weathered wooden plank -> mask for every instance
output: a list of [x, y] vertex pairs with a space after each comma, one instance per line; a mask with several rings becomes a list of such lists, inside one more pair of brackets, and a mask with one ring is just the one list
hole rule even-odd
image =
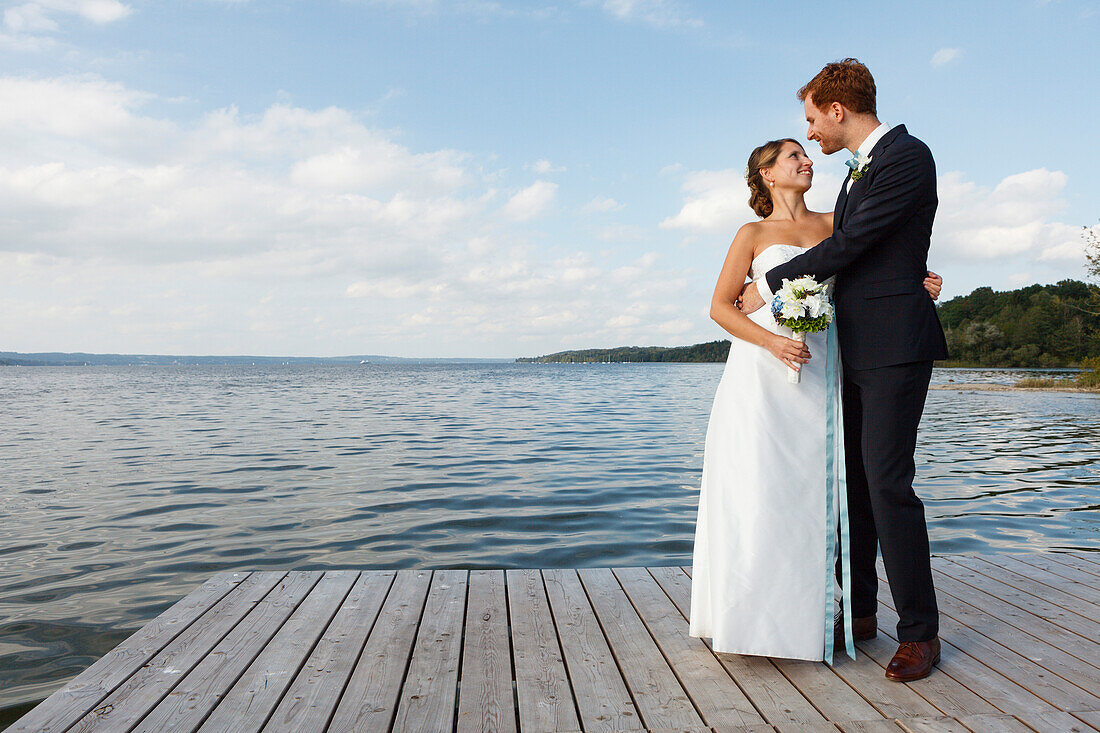
[[105, 731], [128, 730], [158, 704], [195, 665], [230, 632], [233, 627], [255, 607], [285, 576], [286, 572], [257, 572], [251, 574], [216, 605], [191, 625], [80, 720], [71, 730], [80, 732], [100, 730]]
[[[972, 649], [965, 639], [960, 639], [959, 624], [944, 613], [941, 608], [941, 643], [943, 650], [936, 673], [924, 679], [931, 679], [944, 672], [980, 695], [998, 708], [999, 713], [975, 713], [979, 715], [1002, 714], [1040, 710], [1052, 711], [1056, 708], [1038, 696], [1031, 690], [1008, 678], [969, 653]], [[897, 623], [898, 615], [885, 603], [879, 603], [879, 615], [884, 623]], [[1044, 676], [1043, 681], [1058, 678], [1041, 671]], [[1033, 675], [1025, 674], [1023, 678], [1032, 680], [1031, 685], [1035, 687]], [[955, 714], [958, 719], [969, 718], [973, 715]], [[960, 648], [957, 644], [963, 645], [966, 649]]]
[[[1100, 610], [1100, 592], [1095, 587], [1063, 578], [1026, 564], [1010, 556], [991, 559], [972, 557], [952, 557], [951, 562], [1042, 599], [1081, 616], [1086, 622], [1091, 621], [1100, 635], [1100, 625], [1092, 620]], [[1100, 578], [1094, 578], [1095, 583], [1100, 584]]]
[[678, 609], [685, 620], [690, 620], [691, 577], [683, 568], [672, 566], [666, 567], [651, 567], [647, 568], [652, 577], [656, 580], [671, 601]]
[[613, 657], [575, 570], [571, 569], [547, 569], [542, 572], [549, 602], [561, 642], [566, 667], [584, 730], [634, 730], [642, 727], [640, 717]]
[[[1076, 690], [1075, 686], [1069, 685], [1017, 655], [1015, 662], [1005, 660], [1004, 656], [1013, 656], [1011, 650], [999, 647], [994, 643], [985, 643], [970, 630], [949, 615], [954, 609], [943, 604], [941, 597], [940, 633], [942, 653], [939, 669], [976, 692], [1006, 714], [1039, 710], [1051, 711], [1055, 709], [1048, 701], [1039, 697], [1036, 690], [1050, 693], [1058, 699], [1069, 698], [1059, 685]], [[897, 623], [897, 615], [889, 603], [880, 600], [879, 613], [885, 623]], [[1016, 676], [1008, 676], [1003, 670], [1015, 670]], [[972, 716], [958, 715], [959, 719]]]
[[1080, 720], [1089, 724], [1093, 728], [1100, 731], [1100, 711], [1086, 711], [1082, 712], [1074, 712], [1073, 715]]
[[879, 720], [863, 720], [843, 722], [838, 722], [837, 726], [844, 733], [901, 733], [901, 729], [895, 720], [877, 719]]
[[507, 603], [504, 570], [471, 570], [469, 574], [469, 584], [463, 645], [457, 726], [458, 733], [472, 733], [489, 732], [511, 733], [517, 730], [515, 705], [513, 696]]
[[687, 621], [646, 568], [618, 568], [613, 571], [635, 608], [706, 724], [740, 726], [761, 724], [765, 721], [702, 640], [688, 635]]
[[[1083, 616], [1058, 604], [1058, 599], [1054, 597], [1058, 592], [1053, 589], [1045, 588], [1049, 593], [1043, 593], [1044, 587], [1033, 590], [1027, 587], [1028, 583], [1021, 579], [1019, 583], [1011, 584], [995, 579], [967, 566], [960, 565], [956, 563], [942, 563], [934, 566], [936, 570], [956, 580], [1033, 614], [1039, 613], [1045, 620], [1069, 630], [1083, 637], [1086, 641], [1100, 638], [1100, 624], [1087, 615]], [[1091, 613], [1100, 612], [1100, 606], [1096, 606]], [[1099, 657], [1100, 645], [1095, 645]]]
[[213, 607], [249, 576], [248, 572], [217, 574], [152, 620], [126, 640], [91, 665], [63, 687], [6, 729], [12, 733], [65, 730], [93, 709], [117, 687], [182, 633], [194, 622]]
[[975, 733], [1033, 733], [1030, 729], [1016, 718], [1008, 715], [981, 715], [958, 718], [960, 722]]
[[[832, 722], [883, 720], [884, 716], [855, 691], [836, 671], [835, 667], [816, 662], [776, 658], [772, 660], [775, 665], [803, 696], [807, 698], [824, 717]], [[850, 660], [834, 655], [834, 664], [838, 666], [850, 664]]]
[[[937, 672], [921, 679], [906, 684], [948, 716], [1002, 713], [999, 709], [966, 686], [967, 676], [959, 674], [959, 660], [968, 660], [973, 664], [978, 664], [966, 655], [947, 655], [937, 667]], [[884, 671], [898, 648], [898, 642], [891, 636], [897, 616], [881, 614], [879, 620], [879, 635], [873, 639], [859, 642], [859, 648], [875, 661]], [[887, 622], [892, 622], [888, 631]]]
[[836, 725], [830, 722], [825, 721], [823, 722], [803, 723], [799, 724], [787, 722], [783, 722], [775, 724], [775, 730], [779, 733], [837, 733], [838, 729]]
[[321, 572], [292, 572], [218, 643], [133, 730], [137, 733], [162, 733], [166, 731], [195, 731], [241, 674], [262, 652], [265, 646], [306, 597], [322, 576]]
[[883, 669], [861, 649], [857, 648], [857, 661], [852, 661], [845, 657], [843, 662], [834, 668], [837, 674], [843, 678], [885, 717], [892, 718], [938, 716], [943, 712], [924, 698], [914, 689], [906, 685], [890, 681], [885, 678]]
[[[1012, 555], [1013, 569], [1045, 584], [1054, 586], [1070, 594], [1081, 598], [1096, 606], [1100, 604], [1100, 566], [1091, 562], [1070, 554], [1052, 554], [1054, 561], [1048, 564], [1048, 569], [1039, 568], [1028, 562], [1030, 556], [1018, 557]], [[1090, 618], [1094, 617], [1093, 613], [1085, 613]]]
[[[686, 635], [691, 593], [688, 568], [638, 568], [550, 571], [475, 571], [469, 575], [469, 594], [446, 583], [440, 572], [467, 579], [467, 571], [407, 571], [328, 574], [315, 589], [285, 590], [303, 581], [303, 574], [262, 573], [217, 578], [172, 607], [67, 686], [75, 713], [40, 705], [11, 730], [63, 730], [68, 723], [33, 722], [36, 714], [82, 716], [71, 730], [246, 730], [270, 730], [517, 730], [522, 731], [603, 730], [700, 731], [799, 730], [991, 730], [1084, 731], [1100, 725], [1100, 646], [1091, 574], [1077, 565], [1100, 569], [1094, 558], [1025, 556], [941, 557], [933, 561], [941, 602], [944, 657], [935, 675], [903, 686], [885, 681], [881, 672], [896, 646], [887, 633], [859, 645], [860, 659], [854, 663], [841, 658], [833, 669], [821, 664], [713, 653], [705, 642]], [[879, 615], [884, 628], [896, 621], [886, 587]], [[516, 709], [510, 687], [509, 641], [516, 670]], [[669, 717], [666, 701], [695, 716]], [[390, 581], [402, 573], [414, 578], [401, 589]], [[202, 598], [220, 582], [222, 596]], [[345, 575], [339, 588], [327, 584]]]
[[359, 657], [328, 728], [332, 731], [387, 731], [391, 725], [428, 591], [432, 573], [427, 570], [399, 570]]
[[1096, 587], [1100, 580], [1100, 576], [1094, 572], [1088, 572], [1077, 566], [1099, 567], [1087, 561], [1081, 560], [1074, 555], [1049, 553], [1032, 555], [1001, 555], [972, 557], [967, 555], [967, 559], [985, 559], [996, 565], [1003, 565], [1007, 568], [1045, 584], [1061, 587], [1077, 588], [1091, 592], [1093, 602], [1097, 603]]
[[[1085, 661], [1100, 659], [1100, 642], [1096, 641], [1089, 627], [1083, 627], [1079, 630], [1068, 629], [1079, 617], [1036, 597], [1024, 595], [1019, 602], [1001, 598], [995, 588], [977, 587], [983, 583], [983, 579], [974, 577], [972, 571], [961, 569], [956, 571], [962, 580], [934, 568], [938, 586], [942, 584], [948, 593], [971, 607], [979, 608], [1023, 632], [1061, 649]], [[1047, 621], [1048, 617], [1058, 618], [1058, 623]], [[1006, 595], [1010, 595], [1012, 591], [1001, 588]]]
[[225, 733], [246, 733], [260, 730], [269, 716], [276, 708], [286, 690], [359, 576], [359, 571], [328, 571], [319, 581], [243, 674], [223, 697], [200, 729]]
[[[824, 717], [772, 663], [768, 658], [730, 654], [715, 654], [724, 668], [729, 672], [761, 715], [771, 724], [788, 723], [795, 725], [811, 725], [823, 721]], [[684, 568], [650, 568], [652, 575], [679, 610], [686, 620], [690, 616], [690, 579]]]
[[[1095, 576], [1100, 578], [1100, 553], [1084, 552], [1073, 553], [1057, 552], [1051, 553], [1042, 553], [1043, 556], [1049, 556], [1058, 563]], [[1027, 559], [1038, 555], [1026, 555]]]
[[577, 730], [581, 728], [562, 656], [541, 573], [537, 569], [510, 570], [506, 571], [507, 596], [509, 605], [520, 730], [524, 733], [540, 733], [544, 731]]
[[394, 730], [430, 733], [449, 733], [453, 729], [468, 578], [468, 570], [436, 570], [433, 577], [409, 667], [401, 693], [394, 725]]
[[644, 725], [651, 728], [700, 727], [703, 722], [610, 569], [602, 568], [586, 568], [578, 571], [614, 656], [631, 691]]
[[1042, 713], [1038, 712], [1017, 714], [1016, 716], [1029, 727], [1040, 733], [1095, 733], [1093, 728], [1066, 712], [1058, 711]]
[[1048, 574], [1063, 579], [1087, 583], [1093, 583], [1100, 582], [1100, 576], [1094, 568], [1100, 567], [1090, 561], [1079, 556], [1062, 553], [1037, 553], [1025, 555], [1013, 555], [1012, 557], [1042, 573]]
[[[1076, 709], [1093, 709], [1097, 705], [1085, 701], [1098, 699], [1085, 690], [1100, 690], [1100, 669], [1086, 661], [1092, 647], [1100, 646], [979, 590], [934, 571], [937, 575], [937, 588], [958, 600], [951, 603], [948, 613], [974, 631], [1018, 655], [1017, 661], [1022, 657], [1081, 687], [1080, 694], [1073, 688], [1066, 691], [1078, 695], [1087, 695]], [[1013, 665], [1010, 676], [1016, 677], [1021, 669], [1026, 669], [1031, 665]], [[998, 649], [993, 645], [983, 643], [975, 650]], [[964, 638], [979, 641], [974, 635], [967, 633]], [[1093, 654], [1093, 659], [1100, 659], [1100, 655]]]
[[898, 725], [907, 733], [971, 733], [968, 729], [954, 717], [945, 716], [941, 717], [911, 718], [897, 720]]
[[299, 733], [320, 733], [325, 730], [338, 702], [395, 576], [395, 571], [369, 571], [363, 571], [284, 696], [264, 729], [275, 732], [292, 731]]

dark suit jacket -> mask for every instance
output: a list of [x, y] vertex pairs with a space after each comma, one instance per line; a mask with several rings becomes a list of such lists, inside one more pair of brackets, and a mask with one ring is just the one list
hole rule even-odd
[[935, 164], [929, 148], [900, 125], [889, 130], [871, 150], [871, 162], [860, 179], [853, 182], [849, 192], [842, 189], [835, 208], [833, 235], [812, 249], [765, 273], [771, 291], [778, 291], [784, 278], [793, 279], [808, 274], [820, 281], [837, 274], [834, 295], [839, 342], [843, 361], [849, 368], [866, 369], [920, 361], [943, 359], [947, 356], [945, 337], [933, 302], [923, 287], [931, 232], [937, 204]]

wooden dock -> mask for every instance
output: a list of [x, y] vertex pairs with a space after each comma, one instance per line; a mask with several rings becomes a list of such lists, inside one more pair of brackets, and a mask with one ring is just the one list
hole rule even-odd
[[520, 731], [837, 731], [871, 733], [890, 731], [1100, 731], [1100, 552], [996, 556], [941, 556], [933, 560], [942, 613], [942, 663], [931, 677], [906, 685], [885, 680], [883, 670], [896, 648], [889, 592], [882, 588], [878, 639], [860, 643], [857, 662], [841, 656], [835, 665], [713, 653], [703, 641], [687, 636], [691, 568], [674, 567], [531, 570], [435, 570], [292, 572], [245, 572], [217, 575], [155, 619], [18, 721], [10, 731]]

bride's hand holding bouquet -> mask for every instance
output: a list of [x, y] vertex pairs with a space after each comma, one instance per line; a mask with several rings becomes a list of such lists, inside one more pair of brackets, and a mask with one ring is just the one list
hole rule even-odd
[[[804, 344], [806, 334], [823, 331], [828, 328], [834, 317], [834, 311], [826, 286], [819, 283], [811, 276], [804, 276], [793, 280], [783, 279], [782, 286], [775, 296], [772, 303], [772, 312], [776, 322], [794, 332], [793, 340]], [[792, 383], [800, 383], [800, 371], [794, 367], [788, 373], [788, 381]]]

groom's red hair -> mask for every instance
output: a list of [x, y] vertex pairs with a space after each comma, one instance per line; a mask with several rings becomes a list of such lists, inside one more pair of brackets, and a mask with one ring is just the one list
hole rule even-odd
[[838, 102], [852, 112], [860, 113], [877, 114], [876, 103], [876, 87], [873, 77], [867, 67], [854, 58], [847, 58], [840, 61], [829, 63], [809, 82], [798, 91], [797, 96], [800, 101], [805, 101], [806, 97], [812, 95], [812, 103], [819, 109], [824, 110], [834, 102]]

